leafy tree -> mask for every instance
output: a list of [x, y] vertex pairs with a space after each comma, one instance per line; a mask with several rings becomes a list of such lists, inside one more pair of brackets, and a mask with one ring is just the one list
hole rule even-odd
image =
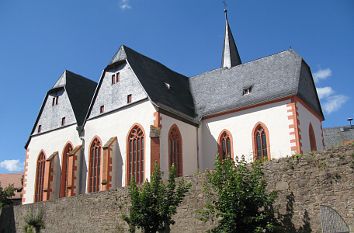
[[276, 197], [275, 192], [269, 193], [266, 190], [266, 183], [264, 179], [260, 163], [256, 162], [251, 165], [247, 165], [244, 158], [236, 163], [231, 159], [221, 160], [217, 158], [215, 162], [216, 170], [208, 172], [207, 177], [207, 181], [205, 187], [207, 202], [206, 207], [200, 211], [200, 218], [205, 221], [212, 219], [218, 221], [218, 226], [211, 230], [211, 232], [229, 232], [242, 233], [246, 232], [251, 233], [270, 232], [274, 232], [278, 225], [278, 223], [274, 215], [272, 205]]
[[137, 186], [133, 177], [129, 187], [129, 192], [131, 200], [131, 205], [129, 216], [123, 216], [123, 219], [130, 225], [130, 232], [135, 232], [135, 228], [140, 228], [144, 233], [170, 232], [170, 225], [176, 222], [171, 218], [176, 212], [178, 206], [183, 200], [187, 192], [188, 192], [192, 184], [185, 182], [182, 178], [176, 185], [176, 170], [174, 166], [170, 167], [169, 178], [167, 184], [162, 181], [160, 167], [155, 162], [153, 173], [151, 177], [151, 181], [145, 181], [141, 187]]
[[11, 199], [10, 198], [15, 195], [15, 189], [13, 185], [9, 185], [8, 187], [4, 188], [3, 188], [0, 183], [0, 209], [6, 205], [8, 205], [12, 203]]

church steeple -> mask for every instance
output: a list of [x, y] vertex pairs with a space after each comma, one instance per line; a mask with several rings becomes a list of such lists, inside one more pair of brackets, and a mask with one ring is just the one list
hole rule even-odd
[[224, 44], [222, 58], [222, 68], [230, 68], [242, 64], [241, 59], [239, 55], [237, 47], [230, 28], [228, 20], [227, 10], [225, 7], [224, 11], [225, 15], [225, 31]]

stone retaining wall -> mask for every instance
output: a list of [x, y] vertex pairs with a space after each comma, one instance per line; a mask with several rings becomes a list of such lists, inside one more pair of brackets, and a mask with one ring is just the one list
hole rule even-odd
[[[282, 219], [287, 227], [286, 232], [302, 233], [309, 232], [321, 233], [320, 217], [319, 213], [320, 205], [326, 205], [335, 209], [351, 227], [351, 232], [354, 232], [354, 145], [349, 145], [321, 153], [316, 153], [302, 156], [271, 161], [264, 164], [264, 171], [269, 190], [278, 190], [278, 197], [275, 206], [282, 215]], [[23, 232], [24, 218], [27, 213], [34, 210], [43, 209], [46, 229], [41, 232], [57, 233], [70, 232], [127, 232], [127, 224], [122, 221], [121, 216], [126, 213], [129, 200], [127, 189], [122, 188], [117, 190], [83, 195], [40, 203], [4, 208], [0, 217], [0, 232]], [[193, 186], [190, 193], [179, 208], [175, 217], [176, 223], [172, 228], [172, 232], [205, 232], [212, 227], [214, 223], [206, 223], [199, 221], [196, 217], [196, 210], [202, 208], [205, 201], [202, 189], [206, 174], [197, 174], [194, 176], [185, 178], [192, 182]]]

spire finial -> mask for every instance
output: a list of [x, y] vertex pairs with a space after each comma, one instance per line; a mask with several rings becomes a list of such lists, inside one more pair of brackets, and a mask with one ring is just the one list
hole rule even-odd
[[228, 12], [227, 8], [227, 4], [226, 0], [223, 0], [224, 8], [225, 17], [227, 20], [227, 10]]
[[237, 49], [236, 44], [231, 31], [228, 20], [227, 9], [227, 5], [226, 0], [223, 0], [225, 17], [225, 30], [224, 45], [222, 57], [222, 67], [225, 68], [230, 68], [238, 65], [241, 64], [241, 60]]

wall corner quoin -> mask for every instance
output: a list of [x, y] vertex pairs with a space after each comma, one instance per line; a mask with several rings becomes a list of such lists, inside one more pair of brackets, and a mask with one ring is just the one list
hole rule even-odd
[[298, 109], [295, 98], [292, 98], [290, 103], [287, 104], [287, 111], [289, 123], [289, 127], [290, 143], [291, 147], [290, 148], [292, 154], [301, 154], [302, 152], [302, 145], [301, 138], [300, 123]]
[[28, 168], [29, 153], [29, 149], [27, 146], [25, 153], [25, 158], [24, 169], [23, 182], [22, 180], [23, 185], [22, 200], [22, 204], [25, 204], [26, 202], [26, 198], [27, 184]]

